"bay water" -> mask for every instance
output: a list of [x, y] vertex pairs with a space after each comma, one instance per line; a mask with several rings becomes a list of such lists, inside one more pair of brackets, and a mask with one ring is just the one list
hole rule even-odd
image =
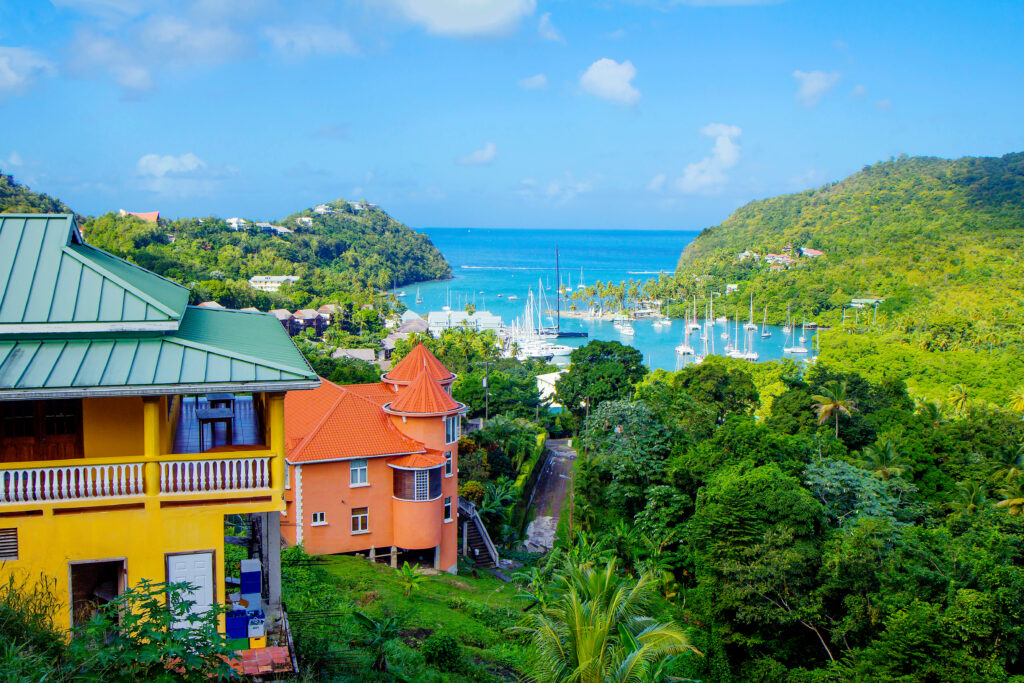
[[[447, 304], [453, 310], [463, 310], [468, 302], [501, 317], [506, 325], [523, 315], [529, 291], [543, 290], [550, 308], [554, 309], [556, 288], [555, 251], [558, 247], [562, 281], [575, 290], [579, 284], [633, 280], [642, 283], [662, 272], [671, 274], [685, 246], [695, 238], [700, 231], [500, 229], [432, 228], [417, 229], [428, 236], [452, 266], [453, 279], [406, 286], [404, 304], [424, 318], [431, 311], [439, 311]], [[641, 350], [646, 365], [674, 371], [693, 359], [674, 352], [685, 331], [682, 319], [674, 319], [671, 326], [655, 326], [651, 320], [634, 321], [635, 337], [621, 334], [611, 321], [562, 317], [561, 328], [567, 331], [587, 331], [589, 338], [561, 338], [558, 343], [578, 348], [591, 339], [620, 342]], [[767, 326], [772, 336], [764, 339], [755, 331], [753, 344], [762, 361], [781, 358], [787, 341], [781, 327]], [[725, 325], [717, 323], [714, 342], [716, 351], [723, 354]], [[690, 343], [698, 353], [702, 350], [698, 331], [690, 335]], [[738, 325], [741, 338], [749, 312], [743, 311]], [[760, 323], [757, 312], [765, 303], [755, 301], [755, 322]], [[812, 348], [813, 333], [808, 332], [807, 347]], [[734, 335], [734, 322], [729, 322], [729, 335]], [[703, 317], [703, 304], [698, 302], [698, 313]], [[725, 312], [715, 309], [716, 318]], [[423, 303], [416, 303], [417, 291]], [[731, 319], [738, 311], [728, 311]]]

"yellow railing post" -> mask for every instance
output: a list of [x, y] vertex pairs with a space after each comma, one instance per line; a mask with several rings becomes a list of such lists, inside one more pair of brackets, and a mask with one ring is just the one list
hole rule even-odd
[[147, 496], [155, 496], [159, 494], [159, 464], [158, 459], [161, 452], [161, 407], [160, 396], [148, 396], [143, 398], [143, 452], [145, 460], [144, 475], [144, 491]]
[[284, 488], [285, 466], [285, 447], [284, 392], [266, 393], [267, 420], [269, 427], [269, 443], [267, 444], [272, 452], [272, 479], [271, 484], [274, 489], [283, 492]]

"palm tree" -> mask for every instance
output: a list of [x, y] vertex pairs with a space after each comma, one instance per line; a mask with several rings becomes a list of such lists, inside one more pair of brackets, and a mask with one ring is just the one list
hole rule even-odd
[[1019, 515], [1024, 508], [1024, 480], [1018, 476], [1008, 481], [1008, 483], [999, 490], [1004, 499], [995, 505], [1006, 508], [1011, 515]]
[[676, 654], [696, 651], [683, 629], [671, 622], [658, 622], [647, 615], [648, 609], [655, 592], [655, 582], [649, 575], [643, 575], [634, 583], [616, 575], [614, 558], [601, 568], [569, 566], [558, 578], [556, 586], [557, 595], [538, 613], [532, 614], [518, 630], [530, 634], [536, 651], [530, 679], [539, 683], [591, 683], [622, 682], [646, 683], [663, 679], [663, 665]]
[[954, 411], [958, 416], [962, 416], [967, 410], [970, 404], [969, 394], [966, 388], [961, 384], [956, 384], [949, 388], [947, 399]]
[[990, 475], [990, 481], [994, 482], [1005, 481], [1009, 481], [1020, 477], [1024, 472], [1024, 442], [1014, 451], [1005, 451]]
[[399, 637], [401, 632], [402, 622], [398, 616], [388, 616], [378, 620], [368, 616], [362, 612], [354, 611], [352, 615], [354, 622], [366, 632], [367, 637], [364, 644], [374, 652], [375, 658], [372, 669], [381, 673], [387, 671], [386, 647], [389, 642]]
[[1024, 386], [1019, 386], [1010, 391], [1010, 409], [1016, 412], [1024, 413]]
[[819, 424], [823, 424], [831, 419], [835, 420], [835, 435], [838, 439], [839, 431], [839, 418], [842, 414], [849, 416], [856, 410], [856, 400], [846, 395], [847, 387], [847, 382], [832, 380], [818, 390], [822, 393], [811, 396], [815, 402], [811, 407], [816, 411]]
[[959, 493], [958, 498], [950, 503], [950, 507], [957, 513], [963, 515], [972, 514], [978, 511], [987, 500], [987, 494], [984, 486], [976, 482], [968, 482], [964, 483], [958, 483]]
[[862, 452], [862, 456], [858, 464], [881, 477], [886, 482], [893, 476], [899, 477], [911, 469], [900, 450], [897, 442], [892, 436], [884, 435], [877, 440], [875, 445], [865, 447]]

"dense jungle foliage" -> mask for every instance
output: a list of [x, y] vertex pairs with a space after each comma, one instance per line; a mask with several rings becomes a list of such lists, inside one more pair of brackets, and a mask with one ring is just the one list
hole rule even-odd
[[[752, 202], [741, 208], [720, 225], [706, 229], [682, 254], [675, 276], [666, 276], [649, 288], [654, 295], [679, 300], [697, 298], [698, 313], [703, 312], [709, 291], [725, 293], [725, 284], [739, 284], [739, 292], [715, 298], [715, 313], [747, 317], [751, 295], [758, 323], [767, 307], [768, 323], [784, 323], [788, 305], [797, 324], [804, 319], [834, 328], [821, 337], [822, 358], [832, 366], [858, 370], [877, 382], [890, 375], [905, 380], [913, 394], [944, 400], [952, 384], [963, 384], [975, 398], [1005, 406], [1011, 390], [1024, 383], [1024, 365], [1018, 361], [1024, 351], [1024, 267], [1019, 256], [1024, 237], [1024, 152], [997, 157], [949, 160], [927, 157], [899, 158], [869, 166], [846, 179], [814, 190]], [[772, 271], [764, 260], [738, 258], [741, 252], [782, 253], [785, 249], [797, 262], [784, 271]], [[852, 298], [884, 297], [877, 310], [848, 308]], [[825, 255], [815, 258], [800, 257], [801, 246], [821, 250]]]
[[899, 379], [876, 383], [820, 363], [805, 370], [794, 362], [756, 364], [714, 358], [675, 373], [658, 371], [644, 377], [629, 400], [611, 399], [591, 408], [582, 435], [582, 456], [576, 467], [575, 519], [592, 543], [611, 549], [627, 573], [659, 571], [665, 595], [673, 595], [674, 619], [689, 626], [692, 642], [705, 656], [676, 660], [669, 674], [707, 682], [1024, 680], [1024, 638], [1019, 627], [1024, 613], [1024, 475], [1024, 397], [1013, 410], [977, 406], [963, 400], [946, 405], [914, 402]]
[[[427, 236], [417, 233], [374, 206], [356, 210], [345, 199], [328, 203], [331, 213], [318, 214], [310, 210], [294, 213], [275, 224], [293, 231], [282, 235], [249, 222], [247, 229], [233, 230], [224, 220], [215, 217], [162, 220], [157, 224], [111, 212], [98, 217], [78, 221], [87, 242], [192, 288], [194, 303], [213, 299], [230, 308], [254, 307], [264, 310], [280, 307], [292, 310], [328, 302], [370, 301], [374, 292], [414, 282], [451, 277], [451, 268]], [[10, 176], [0, 176], [0, 212], [71, 212], [63, 203], [17, 184]], [[252, 289], [247, 282], [252, 275], [297, 275], [301, 280], [271, 295]]]

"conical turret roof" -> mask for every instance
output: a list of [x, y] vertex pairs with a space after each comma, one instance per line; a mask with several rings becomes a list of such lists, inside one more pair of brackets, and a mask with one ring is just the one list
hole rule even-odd
[[419, 375], [407, 386], [400, 390], [397, 396], [385, 409], [398, 413], [432, 415], [457, 412], [463, 407], [443, 390], [426, 369], [422, 369]]
[[396, 384], [408, 384], [412, 382], [425, 370], [432, 379], [436, 382], [446, 383], [454, 380], [455, 376], [421, 343], [416, 345], [411, 352], [382, 377], [384, 381]]

